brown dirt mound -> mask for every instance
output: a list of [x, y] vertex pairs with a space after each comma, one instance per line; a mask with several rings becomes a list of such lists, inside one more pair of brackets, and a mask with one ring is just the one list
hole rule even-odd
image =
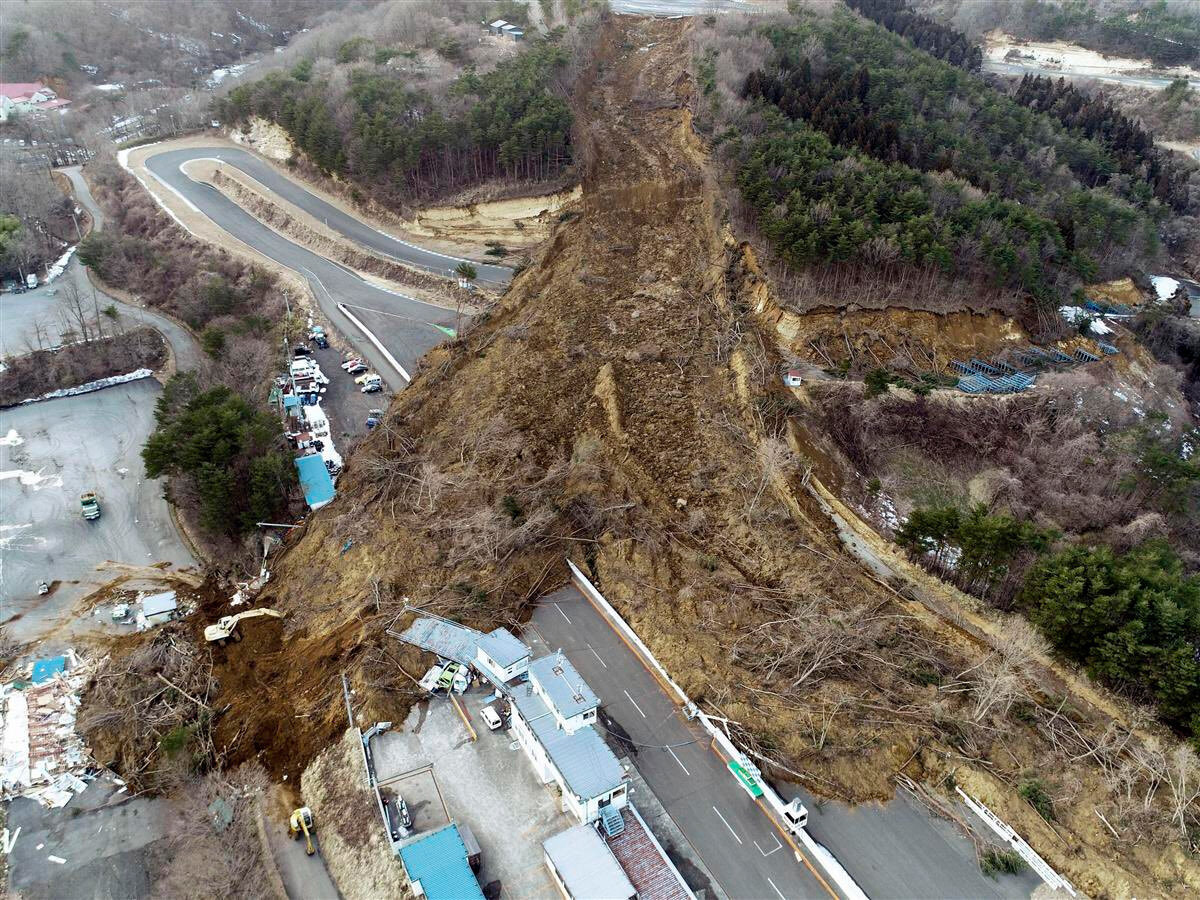
[[[1019, 829], [1033, 832], [1039, 820], [1015, 791], [1026, 770], [1039, 771], [1063, 797], [1082, 784], [1089, 799], [1104, 797], [1096, 769], [1064, 757], [1044, 731], [1065, 717], [1036, 705], [1029, 714], [1043, 731], [974, 709], [982, 680], [944, 691], [983, 661], [978, 644], [870, 578], [844, 554], [824, 512], [804, 490], [805, 464], [787, 444], [790, 409], [772, 331], [755, 322], [743, 272], [721, 239], [706, 156], [691, 128], [688, 23], [615, 17], [604, 20], [590, 68], [577, 80], [578, 140], [585, 171], [580, 215], [557, 227], [541, 257], [519, 277], [486, 322], [428, 355], [416, 381], [396, 399], [383, 424], [350, 458], [335, 502], [315, 515], [276, 565], [267, 600], [290, 614], [281, 632], [231, 648], [216, 669], [229, 710], [218, 729], [240, 755], [256, 755], [291, 776], [342, 731], [341, 673], [349, 674], [363, 720], [401, 720], [419, 657], [382, 633], [412, 602], [480, 627], [519, 620], [532, 600], [564, 579], [563, 556], [579, 559], [696, 701], [742, 725], [743, 739], [826, 795], [865, 799], [891, 795], [897, 771], [935, 783], [952, 771], [988, 771], [990, 790]], [[1119, 881], [1089, 873], [1119, 868], [1139, 893], [1157, 893], [1153, 863], [1128, 859], [1094, 824], [1093, 803], [1079, 804], [1062, 814], [1063, 841], [1038, 847], [1089, 890]], [[1080, 712], [1069, 726], [1093, 736], [1108, 723]]]

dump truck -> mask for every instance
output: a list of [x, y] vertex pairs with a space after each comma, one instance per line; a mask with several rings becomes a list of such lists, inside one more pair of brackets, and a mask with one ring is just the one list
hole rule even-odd
[[91, 521], [100, 518], [101, 512], [96, 493], [93, 491], [87, 491], [80, 494], [81, 514], [84, 519]]
[[261, 617], [272, 617], [280, 619], [284, 618], [284, 614], [272, 609], [257, 608], [219, 619], [217, 623], [207, 626], [204, 633], [206, 641], [213, 642], [222, 647], [227, 641], [237, 642], [243, 638], [238, 626], [244, 620]]

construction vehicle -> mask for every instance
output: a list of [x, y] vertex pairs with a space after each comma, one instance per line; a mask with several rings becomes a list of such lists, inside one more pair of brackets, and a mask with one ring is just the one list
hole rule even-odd
[[85, 520], [92, 521], [98, 519], [101, 514], [97, 496], [94, 491], [87, 491], [80, 494], [81, 514]]
[[217, 623], [207, 626], [204, 633], [206, 641], [215, 642], [221, 647], [228, 641], [238, 642], [243, 638], [238, 626], [242, 621], [254, 618], [268, 616], [280, 619], [284, 618], [284, 614], [272, 609], [257, 608], [229, 616], [224, 616]]
[[303, 834], [306, 844], [306, 854], [312, 856], [316, 851], [312, 838], [312, 833], [315, 829], [313, 815], [311, 809], [307, 806], [296, 809], [292, 812], [289, 821], [289, 836], [294, 839], [299, 839]]

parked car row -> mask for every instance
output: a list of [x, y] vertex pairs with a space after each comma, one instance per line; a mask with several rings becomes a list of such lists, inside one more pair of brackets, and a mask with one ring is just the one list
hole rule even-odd
[[355, 376], [355, 383], [359, 385], [362, 393], [373, 393], [382, 391], [383, 385], [381, 377], [377, 374], [369, 371], [369, 367], [361, 357], [351, 355], [342, 362], [341, 368], [351, 375]]

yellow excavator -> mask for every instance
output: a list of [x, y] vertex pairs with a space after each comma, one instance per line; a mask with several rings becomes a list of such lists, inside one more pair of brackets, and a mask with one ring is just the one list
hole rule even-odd
[[306, 843], [306, 854], [312, 856], [316, 851], [312, 839], [312, 833], [315, 829], [313, 815], [311, 809], [306, 806], [293, 811], [289, 820], [289, 836], [298, 840], [302, 834]]

